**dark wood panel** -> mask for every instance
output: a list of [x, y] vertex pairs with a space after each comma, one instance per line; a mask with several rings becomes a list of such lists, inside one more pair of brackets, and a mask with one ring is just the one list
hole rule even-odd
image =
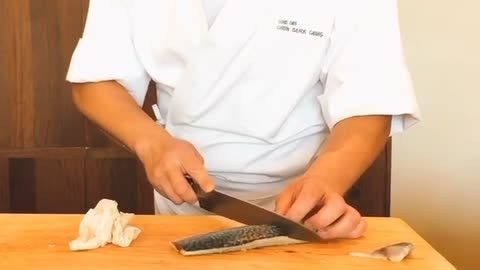
[[390, 166], [391, 142], [389, 142], [384, 150], [375, 161], [346, 195], [346, 199], [350, 204], [361, 212], [365, 216], [390, 216]]
[[[73, 105], [70, 88], [65, 79], [66, 73], [76, 40], [80, 37], [84, 22], [82, 7], [84, 1], [73, 1], [51, 0], [48, 5], [43, 1], [31, 1], [32, 46], [33, 52], [33, 59], [32, 63], [34, 75], [35, 92], [40, 94], [35, 96], [35, 146], [85, 146], [83, 118]], [[72, 16], [75, 10], [79, 13]]]
[[0, 0], [0, 18], [5, 18], [4, 21], [0, 25], [0, 59], [2, 59], [0, 62], [0, 127], [4, 127], [0, 129], [0, 147], [6, 147], [10, 145], [10, 120], [11, 116], [10, 99], [12, 93], [11, 89], [13, 88], [13, 81], [9, 76], [11, 72], [11, 67], [14, 65], [11, 47], [13, 46], [13, 27], [12, 23], [7, 23], [7, 20], [12, 21], [10, 9], [8, 6], [7, 0]]
[[37, 158], [79, 158], [84, 157], [88, 148], [84, 147], [47, 147], [43, 148], [0, 148], [0, 158]]
[[96, 148], [84, 147], [55, 147], [33, 148], [0, 148], [0, 158], [33, 158], [37, 159], [46, 158], [84, 158], [103, 159], [108, 158], [115, 159], [136, 158], [129, 150], [116, 146], [114, 147], [100, 147]]
[[139, 209], [138, 205], [143, 205], [142, 200], [143, 192], [138, 190], [137, 168], [135, 159], [132, 158], [128, 159], [86, 159], [86, 192], [87, 208], [93, 208], [102, 198], [113, 199], [117, 202], [121, 211], [134, 213], [145, 212], [145, 209]]
[[85, 162], [85, 169], [86, 209], [94, 208], [98, 201], [104, 198], [109, 199], [113, 199], [112, 193], [111, 164], [110, 160], [106, 159], [102, 159], [98, 160], [94, 159], [86, 159]]
[[110, 147], [99, 147], [89, 148], [87, 154], [87, 158], [98, 159], [134, 159], [136, 156], [132, 153], [128, 151], [128, 150], [119, 146], [114, 146]]
[[10, 97], [10, 89], [13, 88], [13, 81], [9, 76], [9, 68], [13, 65], [12, 60], [13, 57], [11, 48], [12, 46], [11, 42], [13, 33], [13, 22], [7, 23], [7, 19], [11, 20], [9, 12], [11, 8], [7, 8], [8, 0], [0, 0], [0, 16], [4, 21], [0, 21], [0, 94], [0, 128], [0, 147], [6, 147], [10, 145], [10, 125], [11, 111], [9, 103]]
[[1, 114], [5, 113], [8, 114], [0, 118], [0, 126], [9, 128], [4, 128], [0, 129], [1, 144], [5, 145], [7, 137], [9, 141], [9, 146], [19, 147], [28, 146], [33, 146], [34, 142], [33, 135], [34, 120], [33, 100], [34, 94], [33, 87], [34, 83], [33, 80], [31, 60], [32, 60], [32, 49], [30, 21], [30, 11], [29, 7], [30, 1], [26, 0], [20, 0], [12, 1], [4, 0], [0, 2], [0, 36], [1, 40], [0, 45], [0, 77], [0, 92], [3, 92], [0, 97], [5, 105], [7, 99], [10, 106], [3, 107], [10, 109], [7, 113], [3, 108]]
[[8, 159], [2, 158], [0, 158], [0, 212], [8, 212], [10, 208], [10, 192], [8, 163]]
[[119, 210], [126, 212], [137, 212], [137, 180], [136, 163], [135, 159], [116, 159], [111, 161], [112, 163], [112, 172], [111, 176], [112, 194], [113, 198], [118, 202], [119, 206]]
[[106, 134], [101, 131], [98, 126], [91, 121], [87, 118], [85, 116], [84, 120], [85, 130], [85, 135], [86, 145], [93, 147], [107, 147], [112, 145], [112, 144]]
[[137, 200], [137, 213], [142, 214], [154, 214], [154, 201], [153, 188], [149, 182], [143, 165], [138, 159], [136, 164], [137, 168], [137, 193], [138, 191]]
[[36, 208], [38, 212], [45, 213], [83, 213], [85, 210], [85, 192], [84, 159], [39, 159], [35, 161], [36, 177]]
[[36, 205], [35, 168], [33, 159], [10, 159], [9, 164], [9, 175], [10, 197], [10, 212], [19, 213], [29, 213], [36, 212]]

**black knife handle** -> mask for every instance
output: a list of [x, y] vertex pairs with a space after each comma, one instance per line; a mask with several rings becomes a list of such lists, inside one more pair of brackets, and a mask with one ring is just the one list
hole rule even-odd
[[190, 185], [197, 196], [198, 197], [202, 197], [206, 194], [205, 193], [198, 184], [190, 175], [186, 174], [184, 176], [187, 181]]

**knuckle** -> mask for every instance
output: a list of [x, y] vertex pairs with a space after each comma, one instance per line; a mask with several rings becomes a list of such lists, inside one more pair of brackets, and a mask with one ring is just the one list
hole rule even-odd
[[178, 166], [178, 161], [177, 163], [175, 158], [170, 158], [172, 159], [168, 159], [168, 161], [163, 162], [163, 168], [167, 171], [171, 171], [176, 169], [180, 166]]
[[354, 229], [358, 227], [361, 223], [361, 218], [356, 216], [354, 216], [351, 221], [351, 225], [352, 229]]
[[362, 220], [362, 218], [360, 214], [356, 211], [352, 211], [352, 220], [353, 220], [355, 224], [360, 224]]
[[315, 224], [315, 227], [320, 228], [324, 228], [328, 226], [329, 224], [327, 220], [324, 216], [320, 215], [314, 215], [316, 216], [312, 217], [312, 223]]
[[159, 180], [163, 179], [165, 174], [164, 175], [164, 171], [163, 168], [158, 167], [154, 169], [153, 170], [151, 174], [151, 175], [154, 179]]
[[347, 211], [348, 210], [348, 206], [347, 205], [342, 197], [338, 196], [337, 198], [333, 200], [333, 202], [338, 210], [339, 211], [343, 213]]
[[316, 203], [320, 200], [321, 196], [320, 196], [313, 191], [312, 189], [308, 189], [304, 187], [298, 192], [298, 196], [295, 197], [297, 197], [306, 203], [313, 204], [318, 204]]
[[175, 189], [177, 194], [183, 197], [189, 194], [189, 189], [187, 185], [183, 184], [179, 184], [177, 185], [176, 185]]
[[358, 238], [362, 236], [365, 232], [367, 228], [367, 225], [365, 221], [361, 218], [360, 219], [358, 223], [359, 224], [355, 224], [354, 228], [348, 235], [349, 238]]
[[332, 201], [337, 204], [342, 205], [346, 205], [346, 203], [343, 197], [338, 194], [336, 194], [332, 197]]
[[346, 206], [346, 211], [349, 217], [355, 224], [359, 224], [362, 220], [362, 217], [360, 213], [355, 209], [354, 208], [347, 205]]

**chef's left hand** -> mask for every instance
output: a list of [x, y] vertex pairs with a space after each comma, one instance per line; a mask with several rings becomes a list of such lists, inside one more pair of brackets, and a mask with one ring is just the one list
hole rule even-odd
[[333, 190], [329, 185], [323, 182], [318, 176], [308, 175], [304, 175], [291, 183], [279, 196], [276, 203], [276, 212], [294, 221], [303, 223], [308, 227], [316, 231], [323, 239], [348, 238], [358, 238], [362, 236], [368, 226], [357, 210], [347, 204], [341, 195]]

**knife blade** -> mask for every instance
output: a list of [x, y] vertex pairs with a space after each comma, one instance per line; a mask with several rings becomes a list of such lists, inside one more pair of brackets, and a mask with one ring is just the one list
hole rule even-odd
[[321, 240], [320, 236], [316, 233], [303, 225], [257, 205], [234, 197], [216, 190], [207, 193], [203, 191], [199, 185], [195, 182], [191, 176], [187, 175], [185, 177], [193, 189], [197, 196], [200, 207], [208, 211], [228, 218], [247, 225], [262, 225], [266, 224], [270, 225], [274, 225], [281, 229], [288, 237], [295, 239], [312, 242]]

